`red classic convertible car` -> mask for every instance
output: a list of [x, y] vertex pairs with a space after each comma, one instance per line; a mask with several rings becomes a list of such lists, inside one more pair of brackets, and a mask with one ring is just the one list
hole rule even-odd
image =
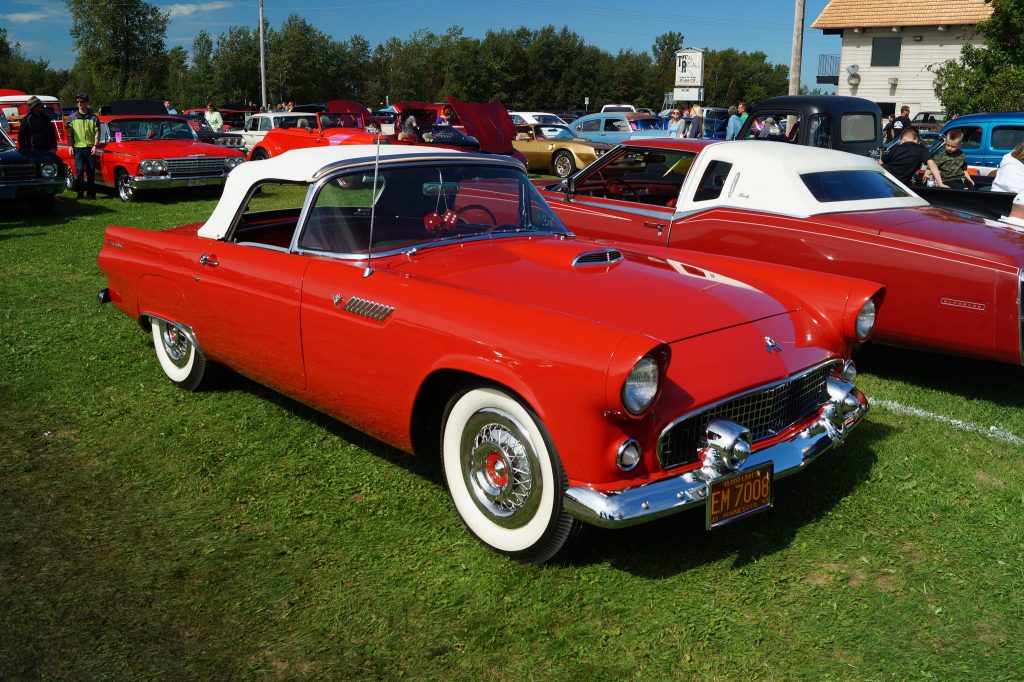
[[[123, 202], [136, 200], [138, 191], [151, 189], [209, 187], [221, 186], [230, 171], [245, 161], [245, 157], [238, 151], [218, 145], [200, 142], [191, 127], [183, 118], [164, 114], [129, 113], [135, 111], [146, 111], [137, 106], [146, 102], [134, 101], [123, 107], [113, 102], [99, 115], [100, 130], [96, 156], [96, 180], [98, 185], [114, 188]], [[58, 154], [67, 167], [65, 178], [69, 189], [73, 189], [75, 180], [73, 151], [65, 144], [58, 147]]]
[[1015, 226], [930, 206], [885, 171], [872, 159], [824, 149], [749, 141], [721, 142], [658, 139], [626, 142], [560, 185], [547, 182], [542, 193], [569, 229], [586, 237], [704, 251], [871, 279], [886, 285], [886, 309], [879, 314], [874, 342], [1022, 364], [1024, 233]]
[[219, 204], [206, 222], [157, 231], [111, 226], [98, 258], [109, 284], [99, 295], [150, 330], [161, 369], [176, 385], [193, 390], [206, 380], [208, 363], [221, 363], [408, 452], [439, 457], [458, 513], [472, 533], [491, 549], [538, 563], [560, 551], [582, 521], [616, 528], [704, 505], [710, 528], [771, 506], [773, 480], [796, 472], [844, 437], [868, 409], [847, 352], [869, 335], [882, 290], [869, 282], [705, 254], [615, 249], [573, 238], [546, 205], [518, 162], [504, 157], [416, 147], [350, 146], [299, 150], [233, 171]]
[[249, 160], [256, 161], [275, 157], [289, 150], [296, 149], [334, 146], [342, 144], [373, 144], [379, 135], [366, 132], [365, 127], [366, 107], [346, 100], [335, 100], [327, 103], [327, 108], [321, 112], [311, 113], [309, 117], [301, 117], [294, 119], [282, 119], [280, 126], [269, 130], [249, 151]]

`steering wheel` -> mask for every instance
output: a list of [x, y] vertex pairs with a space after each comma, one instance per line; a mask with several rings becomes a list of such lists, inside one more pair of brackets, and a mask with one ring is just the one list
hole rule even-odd
[[468, 224], [470, 223], [462, 215], [463, 213], [474, 210], [480, 211], [486, 214], [489, 220], [489, 224], [485, 231], [488, 235], [497, 227], [498, 223], [497, 219], [493, 212], [486, 206], [478, 204], [471, 204], [462, 207], [456, 210], [456, 214], [460, 220]]
[[604, 191], [611, 197], [618, 197], [625, 198], [628, 196], [634, 198], [638, 198], [638, 191], [628, 182], [618, 178], [608, 178], [604, 184]]

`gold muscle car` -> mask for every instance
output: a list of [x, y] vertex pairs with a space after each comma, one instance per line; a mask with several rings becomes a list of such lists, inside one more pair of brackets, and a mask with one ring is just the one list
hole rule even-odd
[[552, 174], [565, 179], [578, 169], [586, 166], [611, 149], [612, 145], [588, 141], [574, 136], [565, 125], [537, 124], [535, 125], [516, 125], [517, 136], [513, 143], [514, 148], [527, 157], [531, 172], [543, 172], [548, 168]]

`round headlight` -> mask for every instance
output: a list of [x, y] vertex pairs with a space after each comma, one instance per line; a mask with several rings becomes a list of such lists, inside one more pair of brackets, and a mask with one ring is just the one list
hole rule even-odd
[[858, 315], [856, 323], [856, 334], [860, 340], [866, 339], [874, 327], [876, 315], [876, 309], [874, 301], [869, 299], [862, 308]]
[[40, 165], [40, 173], [42, 177], [47, 178], [54, 178], [57, 174], [58, 168], [56, 164], [50, 163], [44, 163]]
[[154, 171], [159, 173], [167, 171], [167, 162], [161, 159], [159, 160], [154, 160], [153, 165]]
[[660, 375], [659, 365], [655, 359], [649, 356], [645, 356], [639, 360], [630, 372], [624, 383], [622, 390], [622, 398], [623, 404], [628, 411], [634, 414], [638, 414], [649, 408], [658, 391]]
[[139, 169], [144, 173], [151, 173], [153, 170], [153, 160], [143, 160], [140, 164]]

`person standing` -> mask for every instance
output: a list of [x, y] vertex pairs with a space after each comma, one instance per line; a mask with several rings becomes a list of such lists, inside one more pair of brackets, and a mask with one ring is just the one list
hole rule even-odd
[[164, 100], [163, 105], [168, 115], [177, 115], [178, 113], [173, 107], [169, 100]]
[[76, 97], [77, 110], [68, 118], [67, 127], [69, 142], [73, 152], [75, 171], [75, 186], [78, 200], [83, 197], [83, 179], [87, 179], [87, 195], [89, 199], [96, 199], [95, 180], [95, 157], [99, 134], [99, 120], [89, 107], [89, 96], [84, 93], [79, 93]]
[[747, 112], [747, 103], [744, 101], [740, 101], [737, 105], [737, 113], [740, 118], [741, 124], [745, 122], [748, 115]]
[[699, 104], [694, 104], [691, 109], [692, 117], [690, 122], [688, 131], [686, 136], [690, 138], [703, 138], [704, 119], [702, 115], [702, 110]]
[[728, 110], [729, 116], [726, 133], [726, 140], [737, 140], [743, 121], [739, 115], [738, 106], [730, 106]]
[[56, 153], [57, 145], [56, 130], [53, 123], [46, 114], [42, 103], [36, 96], [29, 96], [26, 102], [27, 114], [21, 121], [18, 133], [18, 146], [22, 153], [31, 156]]
[[904, 104], [901, 108], [900, 116], [895, 118], [886, 128], [883, 132], [888, 131], [889, 135], [888, 139], [902, 139], [903, 132], [912, 126], [912, 122], [909, 116], [910, 112], [910, 107]]
[[686, 122], [682, 117], [682, 113], [680, 109], [674, 108], [671, 113], [667, 126], [668, 133], [668, 137], [673, 138], [679, 138], [684, 137]]
[[207, 103], [206, 111], [204, 115], [206, 120], [214, 132], [222, 132], [223, 124], [223, 117], [211, 103]]

